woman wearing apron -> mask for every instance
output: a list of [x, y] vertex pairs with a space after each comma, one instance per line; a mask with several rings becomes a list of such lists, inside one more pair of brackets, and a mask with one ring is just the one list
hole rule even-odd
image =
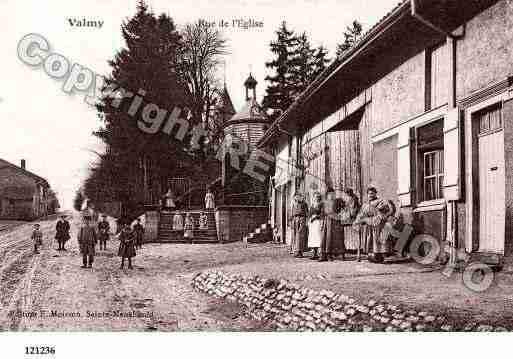
[[324, 235], [325, 227], [324, 219], [325, 215], [324, 210], [324, 205], [322, 201], [322, 195], [318, 192], [314, 192], [313, 203], [310, 209], [309, 216], [309, 228], [308, 243], [308, 247], [313, 249], [313, 255], [310, 259], [314, 260], [319, 259], [318, 253], [320, 248], [322, 239]]

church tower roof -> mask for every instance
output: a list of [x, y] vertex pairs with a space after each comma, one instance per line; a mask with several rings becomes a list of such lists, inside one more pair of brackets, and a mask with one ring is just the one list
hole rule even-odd
[[218, 104], [216, 106], [218, 113], [222, 114], [222, 115], [225, 121], [231, 118], [236, 112], [232, 101], [225, 83], [224, 85], [221, 96], [220, 96]]
[[[242, 109], [238, 112], [234, 114], [226, 124], [238, 123], [243, 122], [267, 122], [267, 117], [265, 113], [258, 103], [256, 99], [256, 86], [258, 83], [251, 73], [250, 73], [244, 84], [246, 91], [246, 102]], [[250, 90], [252, 90], [252, 96], [250, 96]]]
[[225, 123], [232, 118], [232, 117], [236, 112], [232, 101], [227, 88], [226, 83], [225, 83], [223, 88], [213, 109], [217, 123], [221, 124]]
[[254, 98], [249, 98], [241, 110], [233, 115], [228, 122], [261, 122], [259, 121], [267, 122], [267, 117], [263, 110], [262, 110], [257, 102]]
[[[246, 102], [240, 111], [236, 113], [227, 121], [223, 125], [224, 132], [226, 136], [231, 136], [232, 140], [239, 139], [244, 141], [251, 146], [255, 146], [258, 141], [267, 129], [268, 123], [268, 119], [266, 113], [259, 105], [256, 99], [256, 88], [257, 82], [250, 73], [249, 77], [244, 84], [246, 91]], [[250, 90], [252, 90], [252, 96], [250, 96]]]

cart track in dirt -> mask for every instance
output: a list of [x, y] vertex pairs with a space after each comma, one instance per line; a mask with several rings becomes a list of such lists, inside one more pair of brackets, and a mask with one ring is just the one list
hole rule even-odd
[[[32, 311], [32, 286], [35, 275], [41, 261], [41, 255], [36, 255], [33, 253], [32, 242], [30, 235], [32, 228], [32, 223], [27, 223], [16, 226], [5, 231], [0, 232], [0, 301], [2, 308], [0, 311], [0, 330], [19, 330], [23, 328], [26, 319], [20, 315], [13, 315], [16, 313], [26, 313]], [[47, 220], [39, 222], [44, 233], [46, 233], [43, 238], [44, 247], [48, 247], [48, 243], [51, 243], [49, 231], [53, 224], [52, 222], [54, 215]]]

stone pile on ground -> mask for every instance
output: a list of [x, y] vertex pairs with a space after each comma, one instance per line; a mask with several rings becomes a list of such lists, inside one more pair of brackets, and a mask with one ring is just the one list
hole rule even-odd
[[506, 328], [496, 327], [475, 323], [469, 323], [459, 327], [452, 325], [446, 317], [433, 315], [429, 313], [403, 309], [397, 306], [371, 300], [362, 303], [345, 295], [328, 290], [317, 291], [294, 284], [286, 280], [265, 279], [258, 276], [252, 277], [228, 274], [218, 271], [198, 273], [192, 280], [192, 285], [195, 289], [213, 296], [236, 302], [245, 308], [245, 313], [254, 319], [267, 322], [279, 330], [288, 331], [385, 331], [389, 332], [402, 331], [506, 331]]

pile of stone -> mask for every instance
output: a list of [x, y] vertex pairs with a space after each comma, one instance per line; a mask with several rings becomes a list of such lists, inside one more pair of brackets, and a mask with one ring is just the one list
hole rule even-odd
[[245, 308], [245, 313], [254, 319], [267, 322], [278, 330], [289, 331], [385, 331], [389, 332], [400, 331], [504, 331], [508, 329], [475, 323], [470, 323], [460, 328], [451, 325], [444, 316], [436, 316], [426, 312], [419, 312], [412, 310], [404, 310], [397, 306], [370, 300], [363, 303], [347, 296], [328, 290], [317, 291], [299, 286], [286, 280], [265, 279], [258, 276], [252, 277], [226, 274], [221, 271], [199, 273], [192, 279], [192, 285], [195, 289], [213, 296], [236, 302]]

